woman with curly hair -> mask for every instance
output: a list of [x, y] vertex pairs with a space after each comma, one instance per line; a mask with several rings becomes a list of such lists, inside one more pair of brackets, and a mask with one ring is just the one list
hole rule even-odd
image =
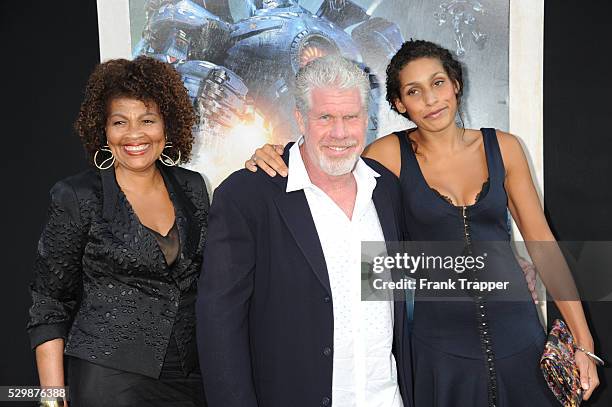
[[[515, 136], [495, 129], [466, 129], [457, 122], [464, 87], [462, 66], [448, 50], [428, 41], [412, 40], [403, 44], [387, 66], [386, 98], [393, 110], [411, 120], [417, 127], [379, 138], [366, 148], [363, 155], [378, 161], [398, 177], [404, 204], [404, 223], [411, 240], [428, 242], [449, 241], [461, 242], [467, 253], [484, 242], [499, 242], [486, 248], [498, 250], [486, 262], [495, 264], [486, 271], [501, 273], [517, 287], [512, 301], [495, 299], [471, 289], [461, 293], [463, 301], [415, 301], [412, 331], [412, 368], [414, 405], [418, 407], [553, 406], [558, 404], [543, 377], [538, 364], [544, 348], [545, 336], [519, 267], [510, 251], [507, 215], [509, 209], [527, 244], [527, 248], [540, 272], [554, 264], [561, 265], [555, 251], [556, 243], [543, 212], [521, 144]], [[578, 297], [569, 290], [570, 296], [556, 296], [556, 303], [580, 349], [575, 355], [583, 398], [588, 400], [599, 383], [593, 350], [593, 339]], [[267, 145], [257, 151], [244, 165], [252, 171], [260, 167], [273, 176], [277, 173], [286, 176], [287, 168], [279, 155], [283, 147]], [[543, 280], [549, 288], [558, 288], [562, 275], [561, 268], [548, 272]], [[333, 141], [338, 135], [330, 131], [328, 138]], [[543, 259], [542, 252], [552, 256]]]
[[203, 406], [205, 402], [196, 349], [194, 305], [205, 237], [209, 200], [202, 175], [176, 166], [189, 158], [193, 141], [191, 129], [197, 119], [179, 74], [169, 65], [148, 57], [139, 57], [134, 60], [111, 60], [98, 65], [89, 80], [75, 127], [95, 167], [59, 182], [51, 189], [51, 204], [47, 222], [40, 238], [31, 292], [33, 300], [28, 328], [32, 346], [35, 350], [41, 386], [64, 386], [64, 359], [71, 406]]

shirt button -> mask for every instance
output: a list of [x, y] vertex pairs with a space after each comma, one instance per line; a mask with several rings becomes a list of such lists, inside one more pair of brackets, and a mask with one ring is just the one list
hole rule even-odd
[[325, 296], [327, 297], [324, 297], [323, 301], [326, 303], [328, 303], [332, 300], [331, 299], [329, 296]]
[[324, 406], [329, 406], [331, 403], [331, 399], [328, 397], [323, 397], [322, 402], [321, 400], [321, 405]]
[[324, 349], [323, 347], [323, 352], [322, 352], [324, 356], [328, 357], [332, 355], [332, 349], [329, 347], [325, 347]]

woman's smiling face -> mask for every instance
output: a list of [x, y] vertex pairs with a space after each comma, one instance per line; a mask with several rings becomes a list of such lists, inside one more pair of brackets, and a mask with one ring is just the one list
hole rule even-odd
[[129, 170], [139, 172], [148, 169], [159, 157], [165, 146], [165, 137], [164, 122], [156, 103], [152, 101], [145, 103], [138, 99], [118, 97], [111, 100], [108, 106], [108, 113], [106, 125], [106, 136], [108, 144], [116, 160], [114, 166], [121, 166]]

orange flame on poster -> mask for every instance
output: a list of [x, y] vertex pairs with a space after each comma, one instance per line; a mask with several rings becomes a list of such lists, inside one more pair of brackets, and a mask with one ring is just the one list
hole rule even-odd
[[314, 46], [306, 46], [302, 51], [300, 58], [300, 65], [303, 66], [315, 59], [326, 56], [328, 54], [322, 48]]

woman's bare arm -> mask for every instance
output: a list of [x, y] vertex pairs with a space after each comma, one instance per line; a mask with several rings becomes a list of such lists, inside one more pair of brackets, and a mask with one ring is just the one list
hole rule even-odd
[[[40, 385], [42, 387], [49, 387], [54, 386], [61, 387], [65, 386], [64, 377], [64, 363], [63, 359], [64, 355], [64, 338], [57, 338], [43, 343], [36, 347], [35, 353]], [[64, 407], [68, 407], [68, 403], [64, 401]]]
[[376, 140], [367, 146], [362, 154], [362, 156], [378, 161], [380, 163], [399, 178], [401, 169], [401, 156], [399, 140], [395, 134], [390, 134]]
[[[527, 160], [519, 140], [513, 135], [498, 131], [498, 138], [506, 171], [505, 186], [508, 196], [508, 205], [512, 215], [526, 243], [527, 249], [545, 285], [552, 295], [558, 308], [574, 336], [577, 343], [588, 351], [593, 351], [593, 339], [587, 324], [582, 305], [575, 287], [572, 276], [547, 222], [535, 187], [533, 183]], [[576, 352], [576, 360], [580, 373], [582, 386], [585, 391], [583, 399], [588, 399], [599, 383], [596, 367], [592, 360], [582, 352]]]
[[38, 369], [40, 384], [42, 386], [64, 386], [64, 368], [63, 363], [64, 343], [64, 339], [60, 338], [57, 338], [46, 342], [36, 347], [36, 361]]
[[[378, 139], [367, 146], [361, 156], [376, 160], [392, 172], [399, 177], [401, 165], [401, 160], [399, 142], [396, 135], [391, 134]], [[277, 173], [286, 178], [288, 169], [281, 157], [284, 151], [283, 146], [270, 144], [266, 144], [256, 150], [250, 159], [245, 162], [245, 168], [255, 173], [258, 167], [265, 171], [269, 175], [274, 177]]]

